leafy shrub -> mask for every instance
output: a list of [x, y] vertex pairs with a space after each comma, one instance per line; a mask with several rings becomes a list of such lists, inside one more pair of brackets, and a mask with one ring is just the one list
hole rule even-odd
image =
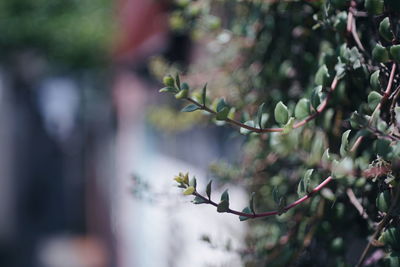
[[[231, 126], [247, 137], [243, 151], [243, 161], [235, 167], [244, 171], [225, 172], [224, 181], [235, 183], [245, 180], [246, 188], [251, 193], [249, 205], [241, 210], [231, 209], [228, 189], [219, 197], [212, 194], [212, 182], [204, 187], [197, 186], [196, 179], [181, 173], [174, 178], [185, 195], [194, 196], [193, 204], [215, 205], [217, 212], [230, 213], [250, 223], [246, 252], [242, 256], [248, 266], [322, 266], [379, 265], [385, 261], [390, 266], [398, 266], [400, 241], [399, 228], [400, 109], [399, 105], [400, 87], [398, 78], [400, 57], [399, 28], [400, 1], [394, 0], [362, 0], [270, 1], [254, 0], [232, 1], [199, 1], [177, 0], [170, 14], [170, 24], [176, 35], [190, 35], [203, 48], [210, 48], [209, 57], [185, 67], [182, 75], [164, 76], [164, 86], [160, 91], [172, 94], [180, 101], [188, 103], [182, 108], [182, 112], [202, 112], [219, 125]], [[372, 249], [386, 252], [371, 256]], [[214, 175], [218, 181], [217, 170]]]

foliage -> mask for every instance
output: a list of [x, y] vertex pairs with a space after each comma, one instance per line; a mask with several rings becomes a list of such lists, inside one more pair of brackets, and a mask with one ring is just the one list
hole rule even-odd
[[[224, 172], [223, 181], [228, 184], [243, 181], [251, 195], [249, 205], [238, 211], [231, 208], [228, 190], [219, 197], [212, 195], [211, 182], [206, 188], [190, 181], [188, 175], [179, 174], [175, 179], [186, 195], [194, 195], [194, 204], [206, 204], [215, 206], [218, 212], [231, 213], [250, 223], [247, 245], [249, 249], [242, 256], [248, 266], [348, 266], [356, 264], [381, 265], [385, 260], [391, 267], [400, 261], [399, 255], [400, 143], [400, 111], [399, 102], [400, 88], [398, 78], [400, 57], [399, 34], [400, 2], [393, 0], [262, 1], [258, 0], [228, 1], [199, 1], [177, 0], [170, 16], [171, 27], [178, 34], [190, 35], [198, 44], [199, 49], [208, 48], [208, 56], [184, 68], [183, 75], [165, 76], [163, 92], [173, 94], [179, 101], [186, 102], [182, 112], [205, 112], [218, 125], [231, 125], [246, 136], [241, 163], [234, 167], [245, 171]], [[372, 249], [383, 250], [382, 256], [370, 256]], [[241, 177], [226, 177], [231, 172]], [[361, 242], [365, 247], [356, 247]]]
[[24, 49], [32, 49], [42, 54], [52, 63], [62, 64], [69, 67], [91, 67], [96, 66], [100, 63], [104, 63], [106, 59], [98, 55], [105, 55], [110, 46], [112, 25], [111, 1], [105, 0], [85, 0], [81, 1], [75, 0], [68, 1], [58, 0], [46, 1], [48, 0], [2, 0], [0, 3], [0, 46], [2, 59]]

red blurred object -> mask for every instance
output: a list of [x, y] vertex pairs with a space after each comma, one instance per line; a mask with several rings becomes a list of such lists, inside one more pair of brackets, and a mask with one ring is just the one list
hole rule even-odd
[[168, 31], [168, 18], [166, 12], [168, 5], [167, 1], [153, 0], [119, 0], [117, 3], [117, 16], [119, 33], [117, 35], [117, 41], [115, 45], [114, 59], [118, 63], [140, 61], [163, 47], [165, 44]]

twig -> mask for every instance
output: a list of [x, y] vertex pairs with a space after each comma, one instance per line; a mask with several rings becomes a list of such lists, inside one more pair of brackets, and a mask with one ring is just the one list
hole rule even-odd
[[[395, 61], [392, 65], [392, 67], [388, 82], [388, 83], [383, 96], [380, 102], [377, 106], [373, 112], [369, 121], [369, 125], [371, 124], [375, 113], [378, 112], [378, 111], [384, 103], [389, 98], [396, 70], [396, 64]], [[365, 137], [361, 136], [357, 138], [357, 139], [350, 150], [352, 153], [357, 149], [362, 142], [364, 138]]]
[[376, 230], [370, 239], [359, 260], [356, 266], [357, 267], [361, 267], [363, 264], [368, 253], [371, 248], [373, 243], [382, 230], [389, 222], [392, 216], [392, 212], [396, 207], [397, 204], [400, 199], [400, 184], [397, 189], [395, 197], [392, 199], [392, 203], [387, 213], [379, 224]]
[[368, 215], [366, 214], [365, 210], [357, 199], [352, 189], [350, 188], [349, 187], [346, 191], [347, 196], [348, 196], [350, 201], [357, 210], [362, 217], [367, 220], [368, 219]]
[[[228, 209], [227, 213], [235, 214], [236, 215], [251, 218], [256, 218], [267, 217], [281, 214], [302, 203], [311, 198], [334, 179], [330, 176], [329, 176], [309, 193], [301, 198], [286, 206], [281, 210], [277, 210], [259, 213], [246, 213], [237, 211], [232, 209]], [[218, 207], [217, 203], [208, 198], [203, 196], [196, 191], [192, 194], [202, 199], [205, 203], [213, 205], [213, 206]]]
[[[335, 77], [331, 85], [326, 98], [324, 100], [317, 108], [315, 112], [304, 119], [294, 124], [293, 127], [295, 129], [300, 127], [304, 125], [315, 118], [326, 109], [328, 102], [331, 97], [331, 93], [335, 90], [338, 84], [339, 78]], [[232, 119], [226, 118], [225, 121], [231, 124], [235, 125], [239, 127], [244, 128], [253, 132], [260, 133], [283, 132], [285, 128], [259, 128], [253, 127]], [[216, 116], [217, 112], [189, 97], [186, 98], [186, 100], [197, 106], [202, 110], [204, 110]]]

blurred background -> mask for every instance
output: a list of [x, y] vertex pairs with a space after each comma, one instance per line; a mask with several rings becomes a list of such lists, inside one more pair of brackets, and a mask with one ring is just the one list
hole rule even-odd
[[[229, 129], [204, 125], [199, 118], [199, 114], [178, 116], [173, 99], [159, 94], [161, 77], [167, 72], [178, 71], [189, 62], [203, 58], [205, 51], [193, 44], [178, 17], [169, 18], [167, 14], [174, 6], [170, 1], [150, 0], [1, 0], [0, 8], [0, 267], [35, 267], [172, 266], [242, 266], [239, 254], [232, 252], [242, 249], [246, 226], [230, 216], [218, 214], [210, 207], [193, 208], [188, 198], [183, 198], [171, 179], [180, 171], [188, 171], [197, 176], [203, 186], [208, 182], [208, 165], [223, 158], [227, 161], [235, 161], [242, 141], [241, 137], [232, 137]], [[229, 190], [235, 198], [235, 205], [241, 206], [247, 199], [242, 190], [233, 187]], [[210, 16], [207, 23], [211, 28], [217, 26], [219, 22], [216, 17]], [[222, 44], [231, 37], [225, 34], [220, 36]], [[212, 243], [214, 237], [219, 243]]]

